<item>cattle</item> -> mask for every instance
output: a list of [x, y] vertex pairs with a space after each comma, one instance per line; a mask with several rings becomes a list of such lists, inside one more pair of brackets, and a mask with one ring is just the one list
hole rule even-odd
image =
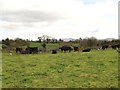
[[22, 48], [16, 48], [16, 53], [27, 54], [29, 54], [38, 53], [39, 49], [38, 51], [38, 47], [29, 47], [25, 48], [24, 49]]
[[59, 48], [62, 52], [71, 52], [73, 49], [69, 46], [63, 46]]
[[108, 48], [110, 46], [106, 45], [103, 45], [105, 46], [102, 46], [103, 51], [104, 50]]
[[42, 49], [39, 48], [38, 51], [40, 53], [42, 53]]
[[82, 50], [82, 52], [90, 52], [92, 50], [89, 48]]
[[26, 52], [29, 54], [38, 53], [38, 47], [28, 47], [27, 49], [26, 47]]
[[76, 46], [74, 46], [74, 52], [77, 51], [79, 51], [79, 48]]
[[52, 54], [57, 54], [57, 51], [56, 50], [52, 50]]
[[114, 49], [119, 49], [120, 47], [120, 45], [118, 44], [114, 44], [116, 45], [111, 45], [111, 48]]
[[16, 48], [16, 53], [21, 53], [23, 49], [21, 48]]
[[28, 54], [28, 53], [24, 48], [21, 52], [21, 54]]

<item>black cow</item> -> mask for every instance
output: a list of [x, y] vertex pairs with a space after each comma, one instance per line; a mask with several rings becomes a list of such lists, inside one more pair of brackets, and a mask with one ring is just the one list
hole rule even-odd
[[111, 49], [119, 49], [120, 47], [120, 45], [118, 44], [110, 46], [113, 48]]
[[92, 50], [89, 48], [82, 50], [82, 52], [90, 52]]
[[63, 46], [58, 49], [61, 49], [62, 52], [71, 52], [73, 49], [69, 46]]
[[104, 50], [108, 48], [110, 46], [106, 45], [103, 45], [105, 46], [102, 46], [103, 51]]
[[74, 46], [74, 51], [79, 51], [79, 48], [76, 46]]
[[21, 54], [28, 54], [28, 53], [24, 48], [21, 52]]
[[52, 50], [52, 54], [57, 54], [57, 51], [56, 50]]
[[16, 48], [16, 53], [21, 53], [23, 49], [21, 48]]
[[38, 47], [30, 47], [26, 48], [27, 53], [29, 54], [38, 53], [39, 49], [38, 51]]

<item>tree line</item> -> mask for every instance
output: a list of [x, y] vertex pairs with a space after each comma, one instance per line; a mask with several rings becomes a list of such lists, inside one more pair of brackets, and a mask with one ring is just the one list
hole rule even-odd
[[38, 40], [34, 41], [31, 41], [27, 39], [25, 40], [20, 38], [12, 39], [7, 38], [2, 40], [2, 49], [7, 49], [5, 50], [14, 49], [18, 47], [29, 47], [32, 42], [35, 42], [40, 43], [41, 46], [45, 49], [46, 49], [46, 44], [52, 43], [53, 44], [59, 43], [57, 44], [62, 45], [70, 45], [75, 44], [79, 45], [80, 48], [88, 48], [86, 47], [93, 48], [97, 48], [104, 45], [107, 45], [120, 44], [120, 40], [119, 39], [111, 40], [112, 41], [104, 40], [99, 40], [94, 37], [86, 38], [81, 39], [83, 38], [81, 38], [73, 40], [69, 40], [68, 42], [63, 41], [65, 40], [59, 39], [59, 40], [54, 38], [50, 38], [50, 37], [43, 35], [45, 36], [38, 37]]

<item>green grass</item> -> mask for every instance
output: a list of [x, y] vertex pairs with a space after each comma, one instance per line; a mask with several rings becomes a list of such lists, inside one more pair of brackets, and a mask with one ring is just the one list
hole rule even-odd
[[[50, 43], [46, 44], [46, 46], [47, 51], [48, 51], [52, 49], [58, 49], [59, 47], [59, 43], [54, 43], [56, 44], [52, 43]], [[42, 49], [42, 43], [34, 42], [33, 41], [30, 45], [30, 47], [38, 47]]]
[[40, 43], [36, 42], [31, 42], [30, 45], [32, 47], [40, 47]]
[[[0, 49], [0, 89], [2, 86], [2, 52]], [[0, 48], [1, 49], [1, 46]]]
[[113, 50], [108, 50], [102, 51], [104, 50], [100, 50], [98, 51], [94, 50], [88, 53], [76, 52], [66, 53], [62, 53], [58, 52], [58, 54], [43, 53], [39, 54], [28, 55], [14, 54], [11, 56], [7, 53], [3, 53], [3, 65], [2, 63], [3, 71], [3, 78], [2, 76], [3, 81], [2, 82], [3, 88], [50, 88], [97, 88], [114, 88], [112, 87], [118, 88], [118, 55], [117, 51]]
[[[62, 44], [62, 46], [65, 45], [71, 46], [69, 45], [78, 46], [79, 46], [79, 44], [75, 44], [71, 43], [73, 44], [67, 43], [50, 43], [46, 44], [46, 46], [47, 50], [52, 49], [58, 49]], [[41, 47], [42, 49], [42, 43], [35, 42], [31, 42], [30, 45], [32, 47]]]

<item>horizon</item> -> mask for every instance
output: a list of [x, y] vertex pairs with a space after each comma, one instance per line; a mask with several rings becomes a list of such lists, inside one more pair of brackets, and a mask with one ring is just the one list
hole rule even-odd
[[0, 10], [2, 11], [0, 14], [0, 34], [1, 40], [4, 39], [9, 38], [14, 39], [18, 37], [23, 39], [36, 40], [39, 36], [46, 35], [54, 37], [57, 39], [64, 38], [76, 38], [74, 39], [89, 37], [94, 37], [98, 39], [100, 39], [113, 38], [118, 39], [118, 0], [68, 0], [1, 0], [0, 3]]
[[[81, 39], [93, 38], [94, 38], [98, 40], [118, 40], [118, 38], [105, 38], [99, 39], [95, 37], [92, 36], [93, 37], [89, 37], [86, 37], [82, 38], [81, 37], [79, 38], [57, 38], [53, 37], [50, 39], [55, 39], [59, 40], [59, 39], [67, 41], [71, 40], [75, 40]], [[4, 40], [8, 38], [10, 41], [10, 39], [14, 40], [18, 38], [20, 39], [33, 41], [38, 41], [39, 40], [38, 37], [35, 39], [22, 38], [19, 37], [13, 38], [6, 37], [5, 39], [1, 39], [0, 41]]]

